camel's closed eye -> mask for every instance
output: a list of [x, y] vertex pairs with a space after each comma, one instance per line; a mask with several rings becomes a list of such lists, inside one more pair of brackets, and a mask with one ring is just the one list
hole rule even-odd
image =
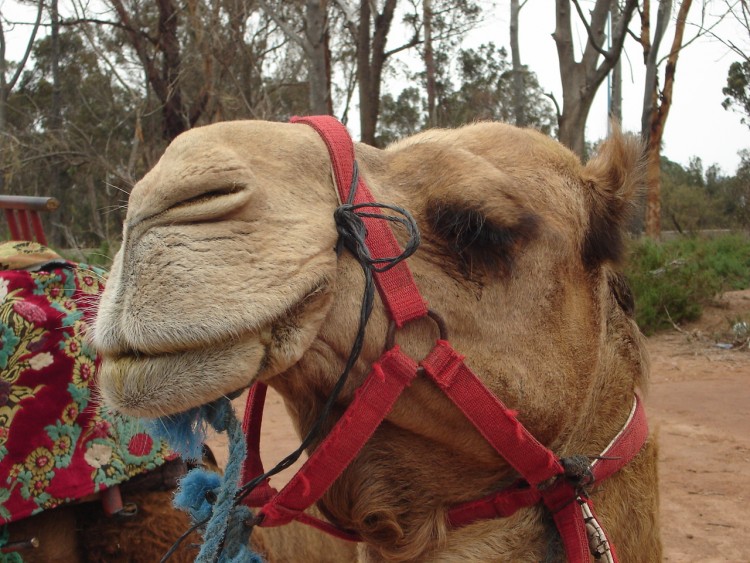
[[479, 266], [483, 271], [496, 270], [502, 275], [507, 275], [511, 270], [514, 258], [520, 249], [536, 235], [539, 224], [538, 216], [530, 213], [523, 213], [511, 224], [499, 224], [480, 210], [459, 206], [454, 203], [434, 203], [427, 208], [427, 214], [433, 231], [447, 246], [450, 251], [459, 257], [464, 267], [469, 267], [468, 271], [476, 273]]

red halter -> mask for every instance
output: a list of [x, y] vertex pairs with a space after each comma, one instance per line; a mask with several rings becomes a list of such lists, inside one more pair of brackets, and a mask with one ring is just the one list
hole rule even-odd
[[[613, 546], [608, 540], [595, 515], [592, 502], [582, 485], [569, 478], [561, 459], [535, 439], [516, 418], [516, 414], [495, 397], [466, 365], [442, 334], [431, 352], [419, 364], [403, 353], [397, 345], [386, 351], [375, 364], [344, 414], [302, 467], [281, 491], [274, 490], [266, 479], [243, 500], [250, 507], [261, 507], [257, 516], [258, 524], [265, 527], [279, 526], [295, 520], [311, 525], [345, 540], [360, 541], [358, 536], [303, 512], [318, 500], [353, 460], [387, 415], [404, 389], [419, 375], [431, 378], [465, 415], [492, 446], [523, 477], [516, 484], [480, 499], [455, 506], [447, 512], [449, 525], [461, 527], [483, 519], [509, 516], [519, 509], [542, 501], [550, 511], [561, 536], [568, 561], [572, 563], [589, 562], [591, 553], [610, 562], [617, 562]], [[429, 314], [405, 261], [390, 270], [375, 273], [376, 282], [382, 299], [396, 328]], [[591, 465], [590, 483], [602, 481], [623, 467], [635, 457], [647, 439], [648, 431], [643, 406], [636, 394], [630, 415], [622, 430]], [[293, 118], [291, 122], [308, 124], [317, 131], [328, 147], [340, 200], [347, 201], [353, 176], [354, 146], [344, 126], [330, 115], [304, 118]], [[259, 451], [260, 430], [266, 385], [259, 382], [252, 387], [248, 396], [243, 426], [247, 437], [247, 456], [243, 470], [243, 483], [264, 473]], [[368, 247], [374, 259], [397, 255], [401, 250], [389, 227], [382, 221], [365, 217]], [[354, 203], [373, 202], [371, 195], [361, 176], [358, 181]]]

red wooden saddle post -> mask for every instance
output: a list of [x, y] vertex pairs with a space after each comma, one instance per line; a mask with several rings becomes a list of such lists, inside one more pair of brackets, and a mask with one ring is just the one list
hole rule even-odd
[[58, 208], [60, 204], [56, 198], [46, 197], [0, 195], [0, 209], [3, 209], [6, 220], [8, 224], [12, 240], [23, 240], [34, 241], [46, 246], [47, 242], [39, 212], [51, 212]]

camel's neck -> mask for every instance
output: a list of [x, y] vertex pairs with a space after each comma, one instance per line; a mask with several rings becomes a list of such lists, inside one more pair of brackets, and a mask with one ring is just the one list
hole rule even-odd
[[[397, 402], [387, 418], [348, 469], [324, 497], [325, 508], [341, 525], [358, 531], [371, 545], [395, 558], [418, 559], [446, 534], [445, 511], [448, 507], [480, 497], [511, 483], [517, 476], [448, 398], [429, 380], [418, 376]], [[606, 304], [592, 310], [582, 309], [576, 313], [585, 320], [600, 314], [600, 337], [579, 339], [573, 330], [569, 339], [556, 341], [549, 357], [517, 353], [520, 344], [532, 350], [544, 350], [549, 344], [547, 335], [534, 326], [539, 314], [530, 310], [502, 332], [493, 327], [492, 311], [484, 312], [473, 303], [446, 302], [443, 312], [452, 330], [451, 339], [456, 349], [465, 354], [470, 365], [494, 393], [519, 412], [519, 418], [535, 437], [561, 456], [577, 454], [597, 455], [621, 428], [630, 407], [635, 376], [643, 367], [638, 346], [623, 351], [607, 348], [617, 332], [628, 332], [628, 319], [618, 317], [610, 323]], [[329, 316], [339, 322], [324, 331], [297, 365], [269, 382], [283, 395], [300, 434], [306, 434], [317, 416], [348, 353], [353, 336], [342, 336], [342, 327], [356, 328], [350, 314], [335, 307]], [[387, 322], [381, 311], [375, 311], [364, 351], [340, 404], [325, 426], [330, 429], [370, 365], [381, 355]], [[529, 545], [547, 546], [548, 521], [539, 519], [539, 508], [526, 511], [521, 529], [513, 519], [493, 523], [493, 535], [523, 536]], [[429, 324], [421, 323], [398, 334], [398, 341], [413, 358], [424, 358], [436, 336]], [[553, 325], [574, 315], [546, 316], [541, 322]], [[435, 291], [428, 276], [419, 280], [429, 294]], [[575, 291], [566, 296], [572, 309], [580, 297]], [[486, 291], [487, 299], [500, 300]]]

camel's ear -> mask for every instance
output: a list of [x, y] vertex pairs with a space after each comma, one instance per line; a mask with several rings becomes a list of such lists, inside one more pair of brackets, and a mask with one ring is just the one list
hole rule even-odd
[[585, 168], [585, 180], [589, 186], [591, 200], [589, 226], [583, 243], [583, 260], [587, 267], [595, 267], [606, 261], [618, 262], [623, 252], [623, 229], [636, 196], [642, 187], [644, 175], [643, 145], [637, 137], [631, 135], [625, 136], [617, 129], [601, 146], [596, 156], [588, 162]]
[[[511, 270], [514, 258], [522, 247], [536, 235], [539, 223], [538, 217], [523, 207], [518, 201], [504, 193], [493, 189], [491, 183], [484, 183], [485, 190], [468, 189], [435, 194], [428, 201], [425, 211], [432, 232], [444, 248], [459, 258], [460, 268], [466, 277], [494, 271], [501, 275], [507, 275]], [[464, 184], [469, 187], [477, 184]]]

